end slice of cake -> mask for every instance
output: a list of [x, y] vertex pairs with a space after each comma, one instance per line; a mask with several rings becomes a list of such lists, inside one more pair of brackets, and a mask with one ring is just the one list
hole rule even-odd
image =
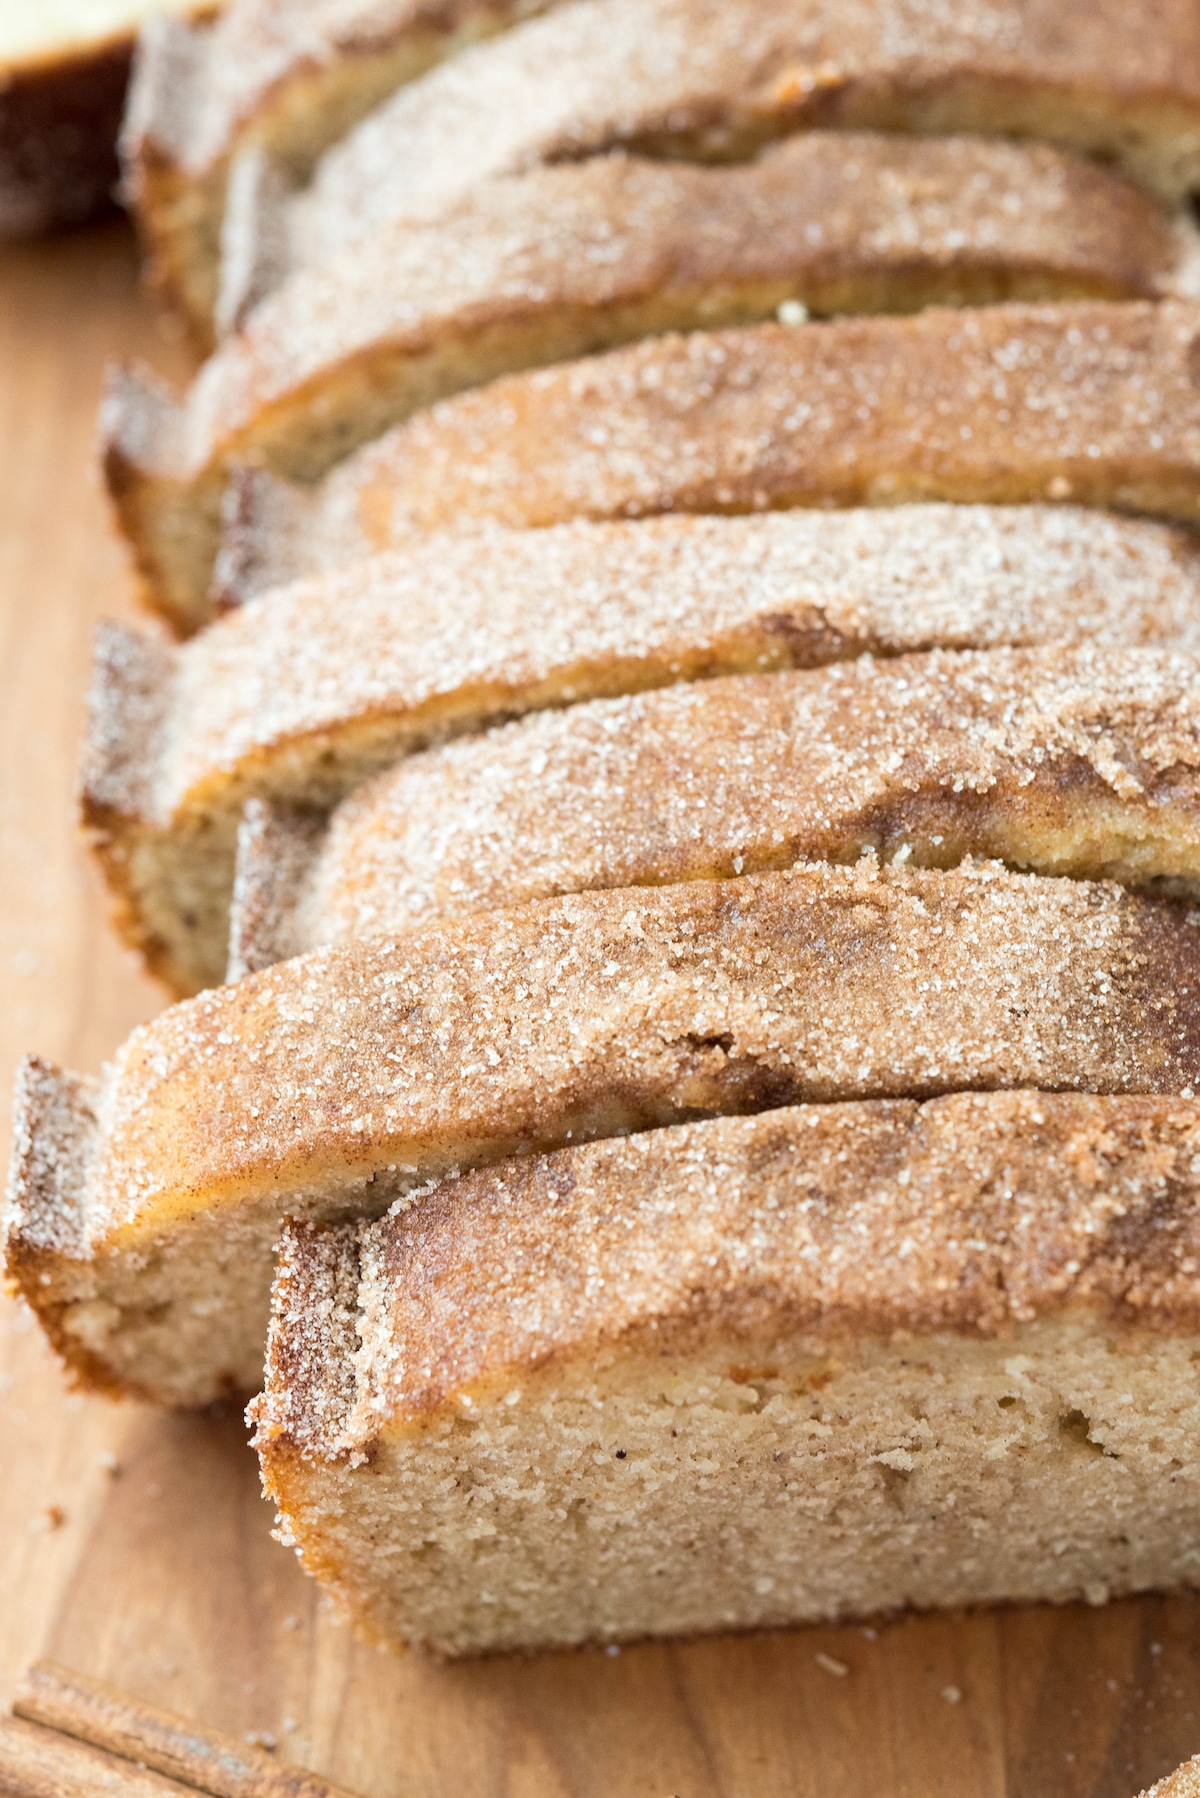
[[847, 1619], [901, 1608], [1109, 1596], [1199, 1582], [1200, 1116], [1196, 1103], [1021, 1093], [790, 1109], [585, 1146], [459, 1178], [367, 1228], [285, 1229], [263, 1395], [252, 1407], [266, 1490], [280, 1508], [282, 1533], [365, 1635], [453, 1655]]

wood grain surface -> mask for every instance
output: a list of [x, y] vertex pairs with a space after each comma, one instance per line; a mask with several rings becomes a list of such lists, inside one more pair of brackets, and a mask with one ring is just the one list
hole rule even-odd
[[[822, 1630], [446, 1667], [363, 1650], [335, 1620], [289, 1554], [275, 1543], [238, 1416], [176, 1418], [71, 1395], [29, 1318], [6, 1300], [0, 1315], [0, 1701], [6, 1705], [22, 1666], [41, 1653], [218, 1728], [273, 1738], [280, 1752], [363, 1794], [404, 1798], [731, 1798], [1126, 1798], [1200, 1748], [1200, 1597], [901, 1620], [875, 1629]], [[110, 533], [90, 454], [103, 360], [136, 350], [178, 376], [184, 354], [137, 291], [133, 247], [120, 226], [0, 256], [0, 679], [0, 1069], [6, 1113], [10, 1067], [29, 1048], [92, 1070], [161, 999], [107, 932], [101, 895], [75, 840], [71, 800], [80, 710], [94, 619], [136, 616], [124, 555]]]

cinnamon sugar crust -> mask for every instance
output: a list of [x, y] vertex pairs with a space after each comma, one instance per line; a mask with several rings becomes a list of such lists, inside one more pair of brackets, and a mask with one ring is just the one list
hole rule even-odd
[[[183, 630], [202, 616], [226, 474], [231, 461], [253, 459], [286, 477], [313, 482], [350, 452], [427, 404], [507, 372], [569, 359], [649, 334], [770, 319], [787, 302], [821, 313], [906, 312], [937, 302], [976, 304], [1006, 299], [1141, 298], [1162, 296], [1195, 261], [1195, 230], [1171, 221], [1151, 197], [1126, 179], [1047, 148], [964, 139], [911, 141], [869, 134], [813, 133], [777, 147], [747, 167], [696, 168], [607, 157], [485, 184], [434, 221], [395, 223], [286, 283], [212, 356], [178, 406], [130, 369], [112, 383], [105, 409], [104, 452], [110, 487], [152, 597]], [[198, 538], [206, 529], [212, 549], [198, 560]]]
[[[76, 1128], [87, 1142], [82, 1180], [41, 1136], [45, 1106], [22, 1123], [6, 1222], [8, 1269], [57, 1342], [80, 1340], [122, 1381], [176, 1403], [203, 1402], [238, 1382], [261, 1352], [274, 1243], [282, 1216], [328, 1222], [377, 1214], [430, 1179], [515, 1156], [718, 1113], [750, 1113], [784, 1104], [1032, 1086], [1071, 1091], [1191, 1093], [1200, 1079], [1200, 1034], [1192, 995], [1200, 978], [1200, 939], [1193, 912], [1108, 885], [1020, 876], [987, 867], [942, 872], [881, 869], [873, 857], [853, 868], [815, 865], [735, 880], [585, 894], [498, 911], [398, 939], [375, 938], [312, 953], [174, 1007], [130, 1035]], [[68, 1170], [31, 1219], [24, 1167], [35, 1164]], [[42, 1220], [62, 1210], [62, 1231], [86, 1251], [59, 1254]]]
[[[561, 1150], [444, 1180], [411, 1206], [359, 1227], [287, 1226], [263, 1397], [255, 1407], [264, 1444], [284, 1438], [310, 1456], [367, 1452], [383, 1433], [418, 1431], [469, 1395], [479, 1398], [554, 1361], [646, 1344], [685, 1353], [713, 1334], [823, 1338], [954, 1333], [995, 1337], [1061, 1308], [1091, 1304], [1113, 1324], [1200, 1335], [1200, 1106], [1192, 1100], [1018, 1092], [783, 1108], [751, 1117], [709, 1120]], [[311, 1302], [340, 1243], [353, 1242], [357, 1290], [348, 1295], [350, 1366], [340, 1368], [349, 1401], [341, 1418], [322, 1416], [296, 1363], [300, 1344], [314, 1366], [338, 1358], [339, 1345]]]
[[1045, 874], [1155, 883], [1200, 897], [1200, 662], [1164, 652], [1080, 646], [865, 659], [814, 672], [741, 675], [553, 712], [415, 757], [360, 787], [335, 810], [322, 839], [306, 817], [278, 831], [267, 851], [251, 840], [240, 857], [231, 950], [239, 971], [319, 946], [553, 894], [750, 874], [808, 859], [851, 863], [870, 853], [892, 864], [952, 868], [974, 854]]
[[97, 635], [81, 780], [82, 815], [115, 900], [119, 928], [178, 993], [223, 979], [237, 821], [244, 803], [258, 799], [323, 814], [358, 783], [406, 754], [524, 712], [734, 672], [810, 666], [861, 655], [1058, 641], [1200, 650], [1200, 587], [1194, 538], [1176, 529], [1063, 507], [994, 509], [931, 505], [876, 511], [667, 518], [416, 539], [402, 552], [309, 580], [227, 616], [178, 651], [111, 625]]
[[[264, 1178], [305, 1187], [328, 1152], [373, 1168], [376, 1148], [421, 1180], [467, 1161], [513, 1152], [595, 1115], [632, 1127], [737, 1095], [736, 1108], [751, 1108], [777, 1089], [812, 1098], [934, 1091], [961, 1084], [1178, 1090], [1193, 1083], [1200, 1038], [1187, 997], [1200, 944], [1192, 912], [1105, 884], [1038, 879], [986, 868], [941, 872], [816, 865], [739, 880], [572, 896], [428, 929], [400, 943], [380, 937], [317, 952], [180, 1004], [132, 1034], [115, 1061], [104, 1101], [105, 1140], [94, 1171], [93, 1208], [107, 1235], [186, 1208], [190, 1192], [233, 1201]], [[203, 1097], [220, 1089], [225, 1105], [216, 1115]]]
[[528, 528], [580, 517], [642, 516], [665, 512], [747, 512], [803, 506], [891, 505], [921, 499], [1010, 503], [1066, 500], [1193, 521], [1200, 517], [1200, 394], [1194, 372], [1200, 305], [1173, 301], [1161, 304], [1093, 302], [930, 311], [912, 319], [875, 318], [670, 336], [558, 367], [512, 376], [438, 404], [355, 453], [310, 491], [253, 470], [235, 482], [218, 570], [217, 590], [237, 600], [305, 572], [402, 544], [412, 532], [482, 518]]
[[299, 1554], [364, 1634], [453, 1654], [858, 1615], [902, 1605], [1108, 1593], [1195, 1580], [1195, 1478], [1184, 1444], [1197, 1408], [1194, 1362], [1200, 1319], [1197, 1107], [1192, 1102], [1023, 1092], [787, 1109], [590, 1145], [445, 1181], [415, 1206], [360, 1229], [285, 1228], [263, 1394], [251, 1408], [266, 1487]]
[[577, 0], [489, 45], [480, 46], [385, 103], [321, 159], [309, 188], [277, 203], [282, 221], [252, 205], [243, 217], [231, 211], [226, 243], [237, 268], [254, 267], [256, 232], [289, 245], [291, 265], [322, 261], [392, 220], [433, 211], [486, 180], [548, 163], [579, 160], [617, 147], [670, 160], [728, 161], [747, 157], [772, 138], [815, 127], [939, 135], [958, 132], [1041, 139], [1118, 164], [1174, 201], [1195, 184], [1200, 103], [1200, 28], [1186, 0], [1159, 0], [1150, 12], [1056, 0], [983, 0], [930, 5], [923, 0], [818, 0], [783, 8], [764, 0]]
[[[765, 283], [782, 280], [777, 301], [795, 296], [820, 313], [908, 310], [954, 294], [961, 303], [1031, 295], [1030, 288], [1108, 297], [1157, 297], [1175, 277], [1182, 248], [1170, 214], [1146, 188], [1111, 170], [1047, 146], [965, 137], [910, 139], [882, 133], [816, 131], [767, 148], [748, 163], [701, 166], [650, 161], [619, 152], [488, 180], [429, 216], [381, 221], [323, 261], [304, 259], [291, 274], [306, 273], [289, 305], [269, 307], [258, 334], [280, 336], [286, 319], [297, 356], [302, 338], [335, 331], [343, 344], [358, 321], [323, 317], [316, 271], [332, 265], [342, 286], [341, 306], [365, 311], [370, 283], [385, 279], [400, 287], [406, 302], [392, 313], [378, 295], [369, 324], [408, 328], [415, 315], [443, 317], [455, 300], [508, 318], [544, 286], [543, 317], [559, 306], [616, 307], [663, 287], [701, 290], [730, 281], [747, 285], [742, 307], [761, 316], [770, 304]], [[734, 299], [698, 290], [692, 301], [715, 325]], [[230, 317], [227, 328], [247, 323], [253, 292]]]
[[463, 47], [541, 9], [537, 0], [289, 0], [232, 0], [212, 23], [158, 22], [142, 34], [121, 145], [127, 198], [133, 203], [159, 286], [187, 313], [201, 341], [210, 336], [218, 283], [220, 238], [230, 163], [250, 147], [265, 152], [292, 180], [306, 179], [318, 155], [390, 93]]

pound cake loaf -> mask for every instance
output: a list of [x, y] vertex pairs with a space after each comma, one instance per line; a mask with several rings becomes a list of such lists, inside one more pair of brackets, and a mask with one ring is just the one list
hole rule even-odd
[[198, 20], [215, 12], [218, 0], [9, 0], [0, 10], [0, 238], [30, 236], [58, 226], [79, 224], [112, 203], [118, 182], [117, 143], [136, 35], [143, 22], [167, 12]]
[[554, 711], [411, 758], [350, 794], [324, 826], [309, 813], [253, 806], [241, 834], [230, 927], [230, 978], [328, 943], [411, 930], [419, 924], [556, 894], [753, 874], [806, 860], [851, 863], [871, 854], [890, 864], [950, 868], [975, 855], [1039, 873], [1159, 885], [1200, 900], [1200, 661], [1163, 651], [1061, 647], [934, 653], [879, 662], [866, 658], [825, 670], [735, 676]]
[[306, 180], [318, 156], [391, 92], [467, 45], [543, 8], [554, 0], [231, 0], [217, 22], [159, 20], [142, 32], [121, 143], [125, 188], [136, 214], [158, 286], [185, 311], [202, 342], [210, 337], [218, 287], [221, 233], [230, 165], [240, 153], [263, 154], [292, 180]]
[[178, 404], [148, 370], [131, 365], [111, 374], [102, 427], [110, 487], [155, 601], [181, 630], [197, 621], [180, 581], [205, 536], [215, 545], [229, 465], [251, 459], [291, 479], [315, 482], [346, 455], [427, 404], [514, 370], [557, 362], [665, 331], [747, 323], [783, 314], [907, 312], [938, 302], [1153, 297], [1196, 283], [1200, 242], [1192, 226], [1171, 222], [1149, 196], [1121, 177], [1040, 147], [941, 139], [905, 142], [877, 135], [813, 133], [771, 150], [748, 167], [686, 168], [609, 157], [490, 183], [434, 222], [395, 225], [284, 285], [211, 358]]
[[744, 159], [773, 138], [814, 127], [1037, 138], [1117, 164], [1171, 201], [1182, 200], [1200, 175], [1200, 23], [1188, 0], [1157, 0], [1150, 10], [1075, 0], [969, 0], [936, 9], [920, 0], [577, 0], [447, 64], [387, 101], [319, 161], [310, 184], [293, 196], [260, 158], [230, 188], [220, 311], [236, 319], [244, 301], [297, 266], [317, 266], [396, 219], [433, 213], [487, 179], [621, 148], [667, 161], [729, 162]]
[[82, 817], [115, 902], [117, 927], [180, 996], [224, 979], [238, 822], [249, 800], [324, 814], [358, 784], [409, 753], [523, 713], [736, 672], [813, 666], [860, 656], [1059, 642], [1200, 651], [1200, 569], [1195, 538], [1176, 528], [1068, 508], [932, 506], [656, 519], [415, 538], [404, 551], [304, 581], [226, 616], [178, 650], [112, 625], [98, 635], [82, 766]]
[[159, 18], [144, 34], [123, 145], [127, 181], [160, 286], [184, 307], [209, 358], [181, 396], [138, 365], [112, 370], [99, 423], [105, 483], [148, 602], [181, 643], [106, 625], [97, 638], [80, 810], [126, 937], [180, 997], [91, 1077], [30, 1056], [20, 1070], [0, 1247], [6, 1274], [79, 1386], [183, 1409], [250, 1395], [264, 1483], [286, 1540], [365, 1637], [445, 1656], [556, 1648], [1006, 1601], [1068, 1601], [1200, 1585], [1200, 393], [1200, 11], [1192, 0], [513, 0], [231, 0], [222, 16]]
[[852, 868], [820, 864], [735, 880], [583, 894], [520, 906], [394, 938], [370, 937], [295, 959], [178, 1005], [133, 1033], [99, 1083], [31, 1061], [22, 1072], [4, 1236], [8, 1272], [72, 1370], [88, 1384], [183, 1406], [254, 1388], [259, 1380], [275, 1244], [284, 1217], [324, 1222], [376, 1216], [434, 1179], [508, 1158], [708, 1115], [756, 1112], [777, 1105], [1033, 1086], [1072, 1092], [1192, 1094], [1200, 1083], [1200, 929], [1177, 905], [1106, 884], [1015, 875], [987, 866], [947, 872], [884, 868], [872, 857]]
[[1200, 1114], [1194, 1101], [1018, 1093], [774, 1110], [579, 1147], [454, 1179], [365, 1229], [287, 1226], [274, 1300], [265, 1392], [252, 1407], [266, 1490], [282, 1512], [282, 1532], [365, 1635], [454, 1655], [855, 1618], [900, 1608], [1108, 1596], [1200, 1583], [1200, 1478], [1193, 1448], [1200, 1425]]
[[[1191, 521], [1200, 518], [1200, 390], [1192, 372], [1200, 309], [1195, 302], [1094, 302], [929, 311], [914, 318], [877, 317], [669, 336], [574, 363], [514, 376], [439, 403], [356, 452], [313, 489], [293, 485], [260, 468], [235, 476], [227, 505], [215, 594], [236, 602], [304, 573], [402, 544], [414, 533], [487, 519], [527, 528], [571, 519], [894, 503], [934, 499], [1004, 503], [1070, 501]], [[108, 481], [146, 580], [178, 609], [207, 617], [208, 560], [197, 537], [178, 535], [138, 462], [136, 430], [128, 443], [109, 430]]]

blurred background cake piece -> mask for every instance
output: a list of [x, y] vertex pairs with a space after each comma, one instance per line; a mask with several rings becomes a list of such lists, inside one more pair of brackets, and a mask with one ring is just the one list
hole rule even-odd
[[214, 13], [218, 7], [189, 0], [0, 0], [0, 237], [23, 237], [87, 220], [112, 203], [118, 177], [116, 147], [137, 33], [144, 22], [163, 13], [200, 17]]

